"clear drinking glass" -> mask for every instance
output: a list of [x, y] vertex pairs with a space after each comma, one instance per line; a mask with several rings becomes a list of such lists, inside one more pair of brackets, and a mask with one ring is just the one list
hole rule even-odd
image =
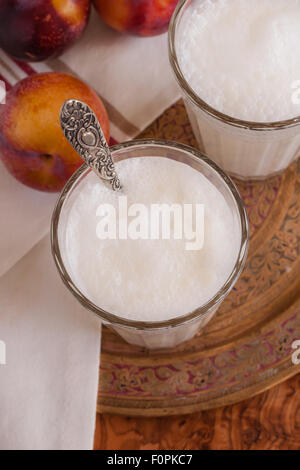
[[63, 281], [67, 287], [83, 306], [95, 313], [101, 318], [103, 324], [113, 329], [129, 343], [152, 349], [173, 347], [189, 339], [212, 318], [222, 300], [227, 296], [237, 280], [243, 268], [247, 253], [249, 235], [247, 214], [242, 200], [236, 187], [230, 178], [216, 165], [197, 150], [185, 145], [166, 141], [138, 140], [110, 147], [115, 162], [128, 158], [156, 156], [168, 158], [185, 163], [203, 174], [222, 194], [231, 210], [241, 234], [239, 252], [232, 272], [222, 288], [204, 305], [199, 306], [196, 310], [167, 321], [148, 322], [129, 320], [121, 316], [115, 315], [103, 310], [84, 296], [79, 287], [75, 285], [68, 272], [64, 263], [61, 249], [66, 217], [68, 211], [70, 198], [76, 196], [76, 192], [80, 193], [80, 184], [91, 170], [85, 164], [75, 172], [64, 188], [59, 198], [52, 217], [51, 236], [52, 251], [57, 268]]
[[[181, 89], [188, 115], [196, 138], [201, 150], [231, 175], [243, 180], [254, 179], [263, 179], [281, 172], [300, 156], [300, 117], [284, 121], [260, 123], [240, 120], [222, 113], [211, 107], [198, 96], [189, 85], [184, 76], [179, 64], [176, 48], [180, 38], [180, 26], [186, 11], [192, 4], [193, 0], [180, 0], [169, 26], [169, 56], [171, 65]], [[218, 34], [217, 30], [211, 34]]]

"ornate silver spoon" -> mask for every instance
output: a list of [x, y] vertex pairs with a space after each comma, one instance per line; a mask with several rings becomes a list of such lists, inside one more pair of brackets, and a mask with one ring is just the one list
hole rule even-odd
[[80, 156], [85, 162], [96, 174], [99, 177], [114, 190], [117, 191], [121, 189], [120, 181], [117, 175], [110, 150], [98, 120], [95, 114], [92, 110], [86, 103], [73, 99], [64, 102], [60, 112], [60, 123], [63, 131], [66, 138]]

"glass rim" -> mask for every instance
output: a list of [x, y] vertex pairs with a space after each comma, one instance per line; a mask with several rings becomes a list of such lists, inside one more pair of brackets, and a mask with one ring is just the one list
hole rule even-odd
[[176, 30], [185, 6], [194, 0], [179, 0], [178, 4], [173, 14], [169, 25], [168, 36], [168, 42], [169, 60], [178, 83], [180, 87], [192, 102], [209, 115], [221, 121], [238, 128], [259, 131], [265, 131], [280, 130], [295, 127], [300, 124], [300, 116], [286, 120], [270, 122], [258, 122], [239, 119], [221, 112], [212, 107], [199, 97], [186, 80], [180, 67], [176, 51], [175, 43], [176, 37]]
[[66, 183], [59, 196], [52, 215], [50, 235], [51, 237], [51, 249], [54, 260], [59, 273], [62, 280], [66, 286], [82, 305], [96, 314], [104, 322], [117, 326], [141, 330], [157, 330], [167, 328], [174, 327], [188, 323], [207, 314], [213, 307], [218, 305], [230, 291], [238, 278], [244, 266], [247, 256], [249, 241], [249, 226], [247, 214], [243, 201], [235, 184], [227, 174], [212, 161], [198, 150], [185, 144], [164, 140], [157, 140], [148, 139], [144, 140], [135, 140], [112, 146], [110, 148], [112, 155], [120, 150], [129, 149], [136, 147], [161, 147], [173, 149], [187, 153], [190, 158], [195, 161], [199, 161], [199, 158], [203, 162], [220, 176], [223, 183], [229, 190], [236, 204], [237, 213], [239, 217], [241, 228], [241, 244], [233, 270], [223, 285], [210, 300], [193, 311], [183, 315], [168, 320], [151, 322], [147, 322], [127, 319], [103, 310], [87, 298], [74, 283], [64, 265], [60, 251], [58, 237], [58, 229], [60, 218], [64, 203], [67, 197], [78, 181], [92, 170], [84, 163], [71, 177]]

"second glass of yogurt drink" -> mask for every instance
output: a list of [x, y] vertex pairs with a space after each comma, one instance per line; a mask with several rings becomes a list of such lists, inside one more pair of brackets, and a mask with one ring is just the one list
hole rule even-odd
[[[52, 220], [52, 248], [55, 261], [63, 281], [81, 303], [100, 317], [103, 323], [118, 332], [127, 342], [151, 349], [172, 347], [189, 339], [212, 318], [219, 305], [232, 288], [239, 276], [246, 258], [248, 242], [248, 223], [244, 204], [234, 184], [221, 169], [197, 150], [185, 145], [163, 141], [134, 141], [112, 147], [111, 151], [122, 186], [122, 192], [116, 192], [105, 186], [91, 170], [84, 165], [73, 175], [60, 195]], [[201, 204], [204, 209], [204, 237], [202, 246], [186, 248], [193, 238], [172, 237], [175, 227], [171, 226], [171, 237], [128, 237], [127, 231], [114, 237], [99, 238], [98, 226], [102, 209], [108, 206], [119, 210], [120, 198], [126, 197], [128, 212], [138, 203], [151, 208], [153, 204], [168, 205]], [[118, 223], [127, 217], [127, 208]]]
[[299, 156], [300, 152], [300, 0], [182, 0], [179, 4], [173, 16], [169, 31], [169, 50], [171, 64], [181, 88], [190, 120], [201, 150], [220, 165], [225, 171], [241, 179], [259, 179], [268, 177], [282, 171]]

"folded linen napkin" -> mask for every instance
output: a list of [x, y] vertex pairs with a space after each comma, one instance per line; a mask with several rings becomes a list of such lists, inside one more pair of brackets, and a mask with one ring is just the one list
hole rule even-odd
[[94, 430], [100, 350], [99, 332], [101, 323], [95, 316], [84, 309], [66, 289], [57, 274], [51, 254], [49, 236], [46, 236], [6, 274], [1, 278], [0, 287], [1, 311], [0, 316], [0, 340], [6, 344], [6, 364], [0, 366], [0, 449], [88, 449], [92, 446]]

